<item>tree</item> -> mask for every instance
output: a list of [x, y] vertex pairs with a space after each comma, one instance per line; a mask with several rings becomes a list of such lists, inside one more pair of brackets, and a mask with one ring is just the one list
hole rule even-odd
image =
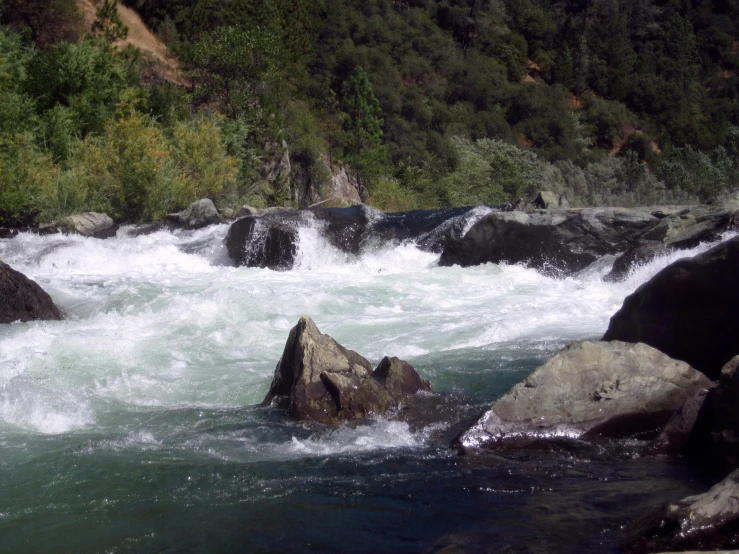
[[234, 118], [256, 110], [258, 98], [264, 99], [265, 95], [278, 78], [277, 69], [279, 42], [275, 35], [260, 28], [248, 30], [234, 27], [220, 27], [214, 31], [207, 34], [193, 46], [191, 58], [192, 63], [201, 70], [201, 78], [207, 92], [219, 97], [226, 112]]
[[375, 96], [367, 74], [361, 66], [357, 66], [352, 73], [347, 83], [344, 98], [344, 110], [349, 116], [347, 124], [347, 131], [353, 135], [351, 150], [356, 153], [366, 148], [376, 148], [381, 145], [383, 136], [383, 125], [384, 121], [381, 117], [381, 110], [379, 102]]
[[102, 0], [102, 4], [98, 9], [96, 13], [96, 18], [92, 26], [92, 33], [106, 43], [110, 44], [120, 40], [125, 40], [128, 35], [128, 29], [123, 23], [119, 14], [116, 0]]

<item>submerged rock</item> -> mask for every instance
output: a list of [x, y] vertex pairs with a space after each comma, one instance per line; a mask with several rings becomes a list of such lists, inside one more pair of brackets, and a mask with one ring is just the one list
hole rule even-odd
[[295, 226], [280, 221], [256, 217], [245, 217], [232, 224], [227, 234], [225, 241], [229, 255], [236, 264], [251, 267], [267, 268], [279, 271], [292, 270], [297, 253], [298, 233]]
[[678, 261], [665, 268], [625, 299], [623, 306], [611, 319], [603, 340], [646, 343], [674, 358], [685, 361], [712, 379], [717, 379], [723, 365], [739, 352], [739, 331], [736, 323], [739, 308], [739, 237], [723, 243], [700, 255]]
[[329, 424], [381, 414], [397, 407], [404, 398], [421, 390], [431, 391], [429, 383], [421, 378], [412, 366], [396, 358], [384, 358], [374, 372], [367, 360], [352, 350], [346, 349], [329, 336], [321, 333], [310, 318], [302, 317], [296, 326], [291, 330], [268, 393], [262, 404], [269, 404], [274, 400], [282, 398], [287, 401], [287, 407], [290, 415], [299, 420], [310, 420]]
[[643, 232], [657, 224], [659, 219], [648, 209], [600, 208], [585, 209], [537, 210], [530, 213], [516, 211], [491, 213], [476, 223], [462, 238], [448, 242], [441, 256], [440, 265], [445, 266], [457, 265], [470, 266], [491, 262], [512, 264], [525, 263], [536, 269], [555, 274], [569, 274], [581, 270], [603, 255], [622, 252], [632, 246]]
[[0, 323], [10, 323], [16, 321], [26, 322], [32, 320], [63, 320], [62, 314], [47, 293], [35, 282], [4, 263], [0, 261]]
[[646, 518], [638, 524], [639, 529], [635, 535], [624, 547], [622, 551], [630, 554], [669, 551], [683, 551], [687, 549], [707, 550], [739, 548], [739, 470], [736, 470], [706, 493], [687, 497], [664, 508]]
[[462, 434], [456, 441], [462, 449], [492, 446], [498, 441], [522, 437], [545, 438], [628, 437], [658, 432], [687, 397], [712, 384], [708, 379], [685, 363], [672, 359], [648, 345], [613, 342], [581, 342], [568, 346], [505, 395], [470, 429]]
[[219, 222], [220, 218], [219, 213], [211, 199], [200, 199], [190, 205], [182, 212], [171, 214], [168, 217], [169, 220], [188, 229], [198, 229]]

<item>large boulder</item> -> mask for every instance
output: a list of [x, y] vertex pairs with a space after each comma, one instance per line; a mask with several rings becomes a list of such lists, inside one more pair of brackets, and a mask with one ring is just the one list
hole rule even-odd
[[268, 404], [281, 399], [286, 401], [289, 414], [297, 420], [310, 420], [329, 424], [381, 414], [398, 406], [404, 398], [421, 390], [431, 391], [429, 383], [421, 378], [412, 366], [396, 358], [384, 358], [374, 372], [367, 360], [355, 352], [344, 348], [329, 336], [321, 333], [310, 318], [302, 317], [296, 326], [291, 330], [281, 358], [275, 370], [273, 381], [263, 403]]
[[4, 263], [0, 261], [0, 323], [10, 323], [16, 321], [26, 322], [32, 320], [63, 320], [61, 313], [47, 293], [35, 282]]
[[669, 551], [734, 549], [739, 548], [739, 470], [736, 470], [704, 494], [691, 496], [670, 504], [647, 517], [638, 524], [638, 529], [621, 551], [631, 554]]
[[292, 270], [297, 253], [298, 237], [297, 228], [292, 224], [260, 217], [245, 217], [232, 224], [227, 234], [225, 241], [229, 255], [236, 264], [251, 267], [267, 268], [279, 271]]
[[644, 344], [581, 342], [566, 347], [500, 399], [476, 424], [457, 439], [458, 446], [463, 449], [492, 446], [501, 441], [519, 437], [544, 438], [628, 437], [658, 431], [690, 395], [712, 384], [708, 379], [685, 363], [675, 360]]
[[182, 212], [170, 214], [168, 217], [169, 220], [187, 229], [198, 229], [216, 223], [220, 221], [219, 213], [212, 200], [208, 199], [201, 199], [196, 201], [189, 206]]
[[532, 267], [550, 273], [567, 274], [579, 271], [601, 256], [625, 251], [637, 242], [639, 236], [646, 230], [655, 226], [660, 220], [646, 208], [589, 208], [585, 209], [539, 210], [527, 213], [517, 211], [492, 213], [482, 218], [461, 239], [449, 241], [442, 252], [440, 266], [458, 265], [469, 266], [490, 262], [515, 264], [526, 263]]
[[75, 214], [51, 223], [39, 225], [38, 230], [40, 234], [64, 233], [69, 234], [78, 234], [84, 236], [98, 238], [109, 238], [116, 235], [118, 227], [110, 217], [106, 213], [90, 212]]
[[58, 222], [58, 227], [62, 232], [75, 233], [84, 236], [100, 238], [107, 238], [115, 236], [118, 228], [107, 214], [94, 212], [88, 212], [77, 214], [64, 218]]
[[723, 365], [739, 352], [739, 328], [736, 322], [736, 315], [739, 309], [739, 238], [734, 238], [692, 258], [680, 260], [665, 268], [625, 299], [623, 306], [611, 319], [603, 340], [646, 343], [677, 359], [685, 361], [712, 379], [717, 379]]

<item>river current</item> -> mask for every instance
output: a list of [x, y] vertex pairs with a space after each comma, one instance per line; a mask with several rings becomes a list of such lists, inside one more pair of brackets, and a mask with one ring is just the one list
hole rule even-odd
[[[679, 463], [631, 456], [552, 456], [534, 453], [478, 459], [459, 456], [448, 446], [453, 437], [506, 391], [568, 342], [600, 337], [627, 294], [673, 260], [707, 249], [708, 245], [655, 260], [616, 285], [601, 281], [613, 261], [605, 258], [574, 277], [555, 279], [520, 266], [438, 267], [438, 255], [421, 251], [412, 244], [386, 245], [353, 257], [333, 249], [311, 225], [301, 229], [297, 267], [288, 272], [232, 267], [223, 245], [227, 224], [196, 231], [159, 232], [137, 237], [124, 227], [110, 240], [24, 233], [12, 240], [0, 240], [0, 259], [39, 283], [65, 312], [66, 321], [0, 324], [0, 552], [401, 552], [560, 552], [615, 551], [628, 523], [659, 502], [697, 492], [706, 484]], [[321, 330], [376, 364], [386, 354], [409, 360], [437, 391], [434, 408], [418, 421], [371, 420], [334, 429], [294, 423], [274, 409], [260, 407], [289, 331], [302, 315], [310, 315]]]

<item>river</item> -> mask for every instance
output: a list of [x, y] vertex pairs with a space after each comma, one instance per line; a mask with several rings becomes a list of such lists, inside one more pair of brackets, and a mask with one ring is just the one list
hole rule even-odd
[[[534, 453], [479, 459], [457, 456], [449, 441], [511, 386], [570, 341], [599, 338], [626, 295], [674, 259], [706, 250], [707, 246], [654, 260], [617, 285], [601, 281], [610, 264], [605, 258], [576, 276], [556, 280], [520, 266], [438, 267], [438, 255], [419, 250], [413, 244], [385, 245], [353, 257], [333, 249], [312, 226], [301, 228], [297, 267], [287, 272], [231, 267], [223, 243], [226, 224], [195, 231], [160, 232], [136, 237], [125, 227], [112, 240], [24, 233], [11, 240], [0, 240], [0, 259], [38, 282], [65, 312], [66, 321], [0, 324], [0, 552], [415, 552], [453, 550], [473, 552], [614, 552], [628, 523], [662, 500], [680, 498], [706, 486], [681, 463], [630, 456], [556, 456]], [[380, 418], [334, 429], [292, 422], [275, 409], [260, 407], [289, 331], [302, 315], [311, 315], [321, 331], [376, 363], [385, 355], [399, 356], [413, 364], [439, 394], [434, 409], [422, 421], [406, 422]]]

